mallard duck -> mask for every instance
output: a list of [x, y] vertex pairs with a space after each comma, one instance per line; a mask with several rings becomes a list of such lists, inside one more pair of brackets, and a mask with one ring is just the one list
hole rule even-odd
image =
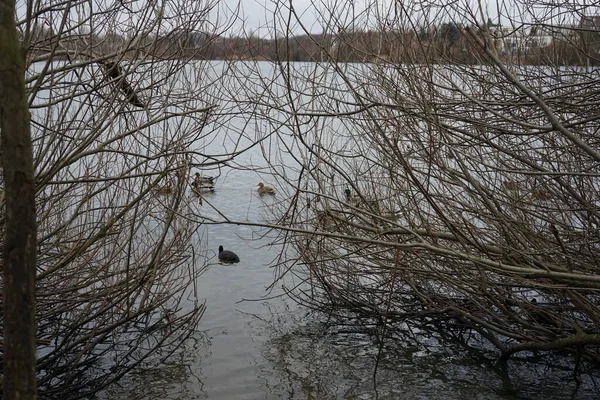
[[275, 194], [275, 190], [272, 187], [266, 186], [261, 182], [258, 185], [258, 193], [262, 195], [263, 194], [270, 194], [274, 195]]
[[195, 194], [200, 197], [200, 204], [202, 204], [201, 198], [202, 192], [214, 192], [214, 177], [206, 177], [202, 176], [197, 172], [195, 175], [194, 181], [191, 184], [192, 189]]
[[351, 191], [349, 187], [346, 187], [345, 192], [344, 190], [346, 198], [348, 201], [352, 198], [351, 193]]
[[228, 263], [236, 263], [240, 261], [239, 257], [233, 252], [228, 250], [224, 250], [222, 245], [220, 246], [219, 247], [219, 252], [218, 257], [221, 262]]
[[215, 177], [207, 176], [202, 176], [197, 172], [196, 171], [194, 180], [194, 184], [199, 185], [214, 185], [214, 181], [217, 179]]
[[361, 201], [361, 199], [359, 195], [353, 195], [350, 188], [348, 186], [344, 191], [344, 193], [346, 198], [346, 202], [351, 206], [352, 206], [356, 207], [360, 205]]

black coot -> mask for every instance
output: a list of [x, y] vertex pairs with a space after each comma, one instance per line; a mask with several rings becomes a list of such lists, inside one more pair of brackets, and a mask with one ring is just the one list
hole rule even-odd
[[223, 246], [219, 246], [219, 253], [218, 257], [221, 262], [230, 263], [236, 263], [240, 261], [239, 257], [233, 252], [228, 250], [223, 250]]

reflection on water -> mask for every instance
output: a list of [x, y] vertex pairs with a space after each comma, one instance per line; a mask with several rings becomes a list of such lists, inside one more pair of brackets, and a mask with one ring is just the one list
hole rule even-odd
[[[423, 350], [417, 350], [411, 343], [397, 340], [384, 343], [375, 381], [373, 375], [379, 348], [375, 333], [346, 332], [338, 327], [325, 327], [326, 318], [314, 316], [280, 296], [282, 288], [266, 291], [275, 276], [270, 266], [278, 254], [278, 247], [271, 245], [275, 234], [245, 226], [222, 224], [199, 225], [197, 243], [200, 255], [204, 250], [210, 259], [209, 269], [197, 281], [198, 298], [206, 298], [207, 309], [200, 323], [198, 334], [188, 340], [185, 358], [171, 361], [158, 370], [143, 370], [130, 375], [106, 395], [110, 399], [149, 399], [320, 399], [535, 399], [558, 398], [588, 399], [599, 398], [600, 388], [588, 377], [578, 389], [570, 376], [572, 369], [545, 365], [516, 358], [508, 363], [510, 368], [480, 354], [470, 353], [462, 347], [432, 345]], [[256, 183], [265, 179], [250, 171], [227, 171], [219, 178], [214, 193], [206, 194], [204, 205], [198, 208], [197, 213], [208, 220], [218, 218], [217, 210], [226, 210], [228, 216], [241, 220], [256, 221], [264, 220], [265, 211], [278, 198], [260, 198], [256, 192]], [[242, 261], [238, 264], [230, 265], [219, 264], [216, 255], [219, 244], [237, 253]]]
[[207, 398], [207, 394], [203, 392], [200, 376], [202, 369], [192, 368], [193, 363], [198, 362], [198, 355], [204, 353], [210, 346], [210, 338], [203, 333], [197, 332], [186, 341], [186, 347], [185, 351], [177, 353], [177, 357], [170, 358], [167, 362], [163, 362], [160, 367], [150, 368], [140, 368], [128, 374], [115, 385], [97, 397], [104, 399], [175, 399], [190, 399]]
[[[419, 350], [407, 343], [391, 341], [383, 346], [376, 381], [372, 378], [379, 347], [375, 334], [354, 332], [346, 333], [341, 329], [324, 328], [325, 319], [317, 317], [280, 298], [258, 301], [245, 301], [278, 294], [264, 292], [274, 277], [269, 265], [277, 253], [277, 249], [269, 246], [269, 236], [260, 237], [259, 232], [246, 227], [223, 225], [206, 226], [205, 237], [213, 254], [213, 263], [198, 283], [199, 296], [207, 299], [207, 309], [199, 328], [203, 333], [189, 339], [185, 358], [171, 361], [158, 370], [139, 371], [122, 381], [119, 388], [110, 392], [108, 398], [149, 399], [378, 399], [594, 399], [599, 397], [600, 389], [586, 376], [579, 389], [571, 378], [572, 370], [517, 358], [510, 361], [508, 366], [461, 348], [428, 346], [427, 350]], [[237, 252], [242, 260], [238, 265], [222, 265], [215, 260], [216, 249], [220, 244]], [[220, 193], [228, 193], [221, 202], [235, 202], [233, 192], [223, 189], [215, 193], [213, 201], [221, 201]], [[255, 208], [239, 207], [240, 212], [260, 212], [260, 204]]]
[[274, 335], [262, 351], [275, 369], [280, 380], [271, 390], [288, 393], [282, 398], [297, 399], [512, 399], [597, 399], [600, 389], [591, 377], [585, 375], [580, 386], [572, 379], [572, 366], [558, 360], [556, 364], [547, 364], [547, 358], [515, 358], [506, 363], [447, 344], [421, 350], [396, 342], [390, 342], [383, 346], [375, 380], [373, 374], [379, 350], [378, 344], [370, 334], [345, 333], [341, 330], [323, 330], [325, 319], [318, 323], [310, 322], [291, 332]]
[[[198, 297], [206, 300], [207, 309], [200, 322], [199, 333], [188, 340], [185, 358], [171, 361], [158, 370], [139, 371], [129, 376], [107, 394], [112, 398], [249, 400], [254, 399], [534, 399], [560, 398], [589, 399], [600, 398], [600, 385], [586, 374], [579, 388], [571, 378], [572, 366], [553, 366], [517, 358], [504, 365], [485, 355], [470, 352], [463, 347], [431, 345], [419, 351], [410, 343], [397, 340], [384, 341], [375, 380], [373, 376], [380, 347], [374, 333], [345, 332], [337, 327], [326, 327], [327, 318], [309, 313], [282, 297], [281, 286], [267, 291], [275, 276], [271, 266], [280, 251], [273, 243], [276, 234], [248, 226], [208, 223], [222, 218], [222, 213], [235, 220], [262, 222], [271, 206], [283, 197], [259, 197], [256, 190], [258, 181], [277, 188], [274, 179], [249, 170], [223, 167], [219, 170], [214, 193], [206, 193], [194, 216], [199, 222], [196, 241], [199, 266], [204, 262], [203, 254], [209, 261], [210, 266], [197, 282]], [[254, 166], [258, 171], [267, 166], [259, 148], [235, 158], [238, 166]], [[236, 253], [241, 259], [239, 264], [225, 265], [218, 263], [217, 255], [219, 244]], [[213, 148], [206, 153], [220, 154], [224, 149]], [[211, 146], [226, 146], [224, 142], [214, 142]], [[215, 171], [198, 171], [204, 174], [215, 175]]]

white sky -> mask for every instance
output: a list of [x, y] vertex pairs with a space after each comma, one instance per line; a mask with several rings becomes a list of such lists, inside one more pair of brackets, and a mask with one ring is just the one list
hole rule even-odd
[[[562, 24], [578, 22], [582, 14], [598, 14], [598, 0], [352, 0], [89, 0], [72, 2], [69, 25], [81, 32], [100, 29], [126, 32], [129, 26], [133, 32], [141, 20], [148, 21], [155, 17], [164, 4], [164, 22], [159, 29], [162, 33], [183, 22], [193, 20], [192, 26], [199, 30], [227, 35], [255, 34], [261, 37], [272, 37], [276, 34], [281, 36], [287, 34], [322, 33], [325, 26], [330, 34], [341, 29], [369, 29], [398, 28], [410, 20], [413, 28], [426, 22], [438, 24], [452, 20], [471, 24], [475, 21], [482, 23], [489, 17], [505, 26], [511, 21], [518, 25], [522, 22], [529, 23], [541, 18], [547, 23]], [[17, 0], [18, 16], [24, 18], [26, 3], [33, 4], [42, 9], [58, 4], [65, 5], [64, 0]], [[51, 16], [44, 14], [56, 30], [62, 21], [62, 11], [57, 11]], [[91, 9], [96, 12], [101, 9], [111, 11], [94, 17], [94, 22], [86, 21]], [[208, 15], [202, 12], [210, 3], [213, 7]], [[553, 3], [557, 5], [549, 13], [547, 5]], [[295, 11], [295, 15], [290, 15], [290, 7]]]
[[[240, 2], [244, 17], [235, 22], [233, 31], [244, 26], [247, 31], [257, 32], [261, 36], [269, 36], [273, 31], [273, 21], [277, 22], [278, 31], [283, 32], [289, 13], [289, 8], [291, 3], [302, 24], [310, 33], [319, 33], [323, 31], [323, 26], [328, 24], [331, 31], [343, 26], [347, 30], [354, 24], [360, 27], [368, 26], [373, 27], [376, 21], [388, 21], [392, 25], [401, 20], [406, 21], [408, 17], [414, 22], [426, 21], [439, 23], [452, 20], [470, 22], [476, 21], [483, 22], [490, 16], [495, 23], [499, 22], [505, 26], [511, 24], [530, 23], [542, 20], [546, 23], [563, 24], [577, 23], [583, 15], [599, 14], [597, 0], [417, 0], [284, 0], [276, 3], [271, 0], [221, 0], [221, 5], [233, 9], [233, 4]], [[296, 34], [302, 33], [302, 28], [293, 16], [291, 31]]]

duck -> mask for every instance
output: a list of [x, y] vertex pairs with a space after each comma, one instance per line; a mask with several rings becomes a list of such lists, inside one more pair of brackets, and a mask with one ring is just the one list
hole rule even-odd
[[349, 187], [346, 187], [345, 191], [343, 192], [345, 192], [346, 200], [348, 200], [348, 201], [352, 198], [351, 191]]
[[228, 263], [236, 263], [240, 261], [239, 257], [233, 252], [228, 250], [224, 250], [223, 246], [221, 244], [219, 247], [219, 252], [218, 257], [221, 262]]
[[173, 182], [169, 179], [167, 182], [166, 186], [161, 187], [156, 189], [156, 192], [159, 194], [168, 194], [172, 193], [172, 188]]
[[275, 190], [272, 187], [266, 186], [261, 182], [259, 183], [258, 184], [258, 193], [262, 195], [263, 194], [269, 194], [273, 195], [275, 194]]
[[201, 196], [201, 193], [206, 192], [214, 192], [214, 180], [217, 178], [211, 177], [206, 177], [202, 176], [197, 172], [195, 175], [194, 181], [191, 184], [192, 189], [196, 195]]
[[213, 186], [216, 179], [216, 177], [208, 176], [202, 176], [197, 172], [196, 171], [194, 182], [201, 185], [208, 185]]
[[360, 205], [361, 201], [361, 199], [359, 195], [353, 195], [350, 188], [348, 186], [344, 191], [344, 192], [347, 204], [351, 206], [355, 206], [356, 207]]

